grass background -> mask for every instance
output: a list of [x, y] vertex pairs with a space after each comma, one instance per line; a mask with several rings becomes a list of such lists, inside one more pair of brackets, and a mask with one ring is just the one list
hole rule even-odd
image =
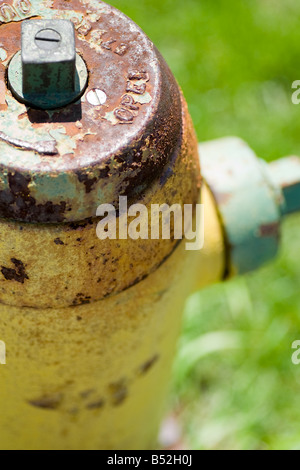
[[[181, 340], [175, 364], [171, 407], [179, 414], [188, 444], [192, 449], [300, 449], [300, 368], [291, 363], [291, 343], [300, 338], [300, 240], [299, 215], [284, 222], [281, 253], [278, 259], [256, 273], [207, 289], [192, 296], [187, 303]], [[300, 154], [299, 124], [300, 107], [291, 103], [292, 82], [300, 78], [299, 62], [300, 50], [300, 1], [295, 0], [110, 0], [112, 4], [134, 19], [158, 46], [172, 69], [186, 96], [200, 142], [233, 134], [246, 140], [260, 157], [270, 161], [289, 154]]]

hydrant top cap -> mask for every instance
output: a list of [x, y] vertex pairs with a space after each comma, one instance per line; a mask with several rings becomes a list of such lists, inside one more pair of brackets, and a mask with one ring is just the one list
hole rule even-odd
[[[177, 84], [165, 62], [151, 42], [135, 23], [113, 7], [98, 1], [74, 0], [68, 3], [58, 0], [52, 2], [32, 0], [29, 7], [26, 2], [19, 2], [18, 15], [0, 15], [1, 48], [0, 52], [0, 217], [29, 222], [53, 223], [77, 221], [96, 216], [97, 207], [102, 203], [118, 205], [119, 196], [125, 195], [132, 201], [137, 200], [154, 181], [161, 181], [164, 173], [173, 160], [180, 141], [182, 125], [181, 97]], [[57, 107], [57, 101], [72, 92], [73, 86], [83, 92], [83, 97], [61, 107]], [[18, 60], [22, 60], [23, 79], [16, 73], [10, 83], [10, 88], [6, 88], [6, 73], [11, 71]], [[13, 85], [12, 80], [22, 81], [22, 94]], [[75, 86], [72, 80], [74, 68], [74, 53], [76, 49]], [[22, 27], [25, 47], [20, 54]], [[71, 44], [75, 28], [75, 50]]]

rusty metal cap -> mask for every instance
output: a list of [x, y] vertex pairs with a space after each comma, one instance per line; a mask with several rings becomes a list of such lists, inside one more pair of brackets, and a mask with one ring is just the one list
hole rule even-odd
[[[174, 157], [181, 135], [182, 122], [180, 94], [177, 84], [165, 62], [149, 39], [133, 21], [114, 8], [100, 1], [73, 0], [67, 3], [60, 0], [49, 1], [23, 0], [16, 9], [8, 0], [5, 8], [0, 11], [0, 217], [28, 222], [51, 223], [78, 221], [95, 216], [97, 207], [104, 202], [118, 206], [119, 196], [126, 195], [130, 201], [137, 200], [153, 182], [159, 179]], [[71, 20], [75, 27], [76, 52], [85, 62], [89, 75], [87, 88], [80, 100], [59, 109], [47, 110], [27, 106], [19, 101], [6, 86], [6, 76], [9, 63], [21, 48], [21, 21], [37, 18], [42, 19]]]

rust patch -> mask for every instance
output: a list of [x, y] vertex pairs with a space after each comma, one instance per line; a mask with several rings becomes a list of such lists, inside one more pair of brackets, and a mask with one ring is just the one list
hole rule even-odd
[[109, 390], [111, 395], [112, 403], [115, 407], [120, 405], [124, 402], [128, 395], [128, 391], [125, 380], [123, 379], [118, 382], [110, 384], [109, 386]]
[[99, 400], [90, 403], [86, 405], [86, 408], [89, 410], [93, 410], [100, 409], [105, 405], [105, 401], [103, 399], [99, 399]]
[[261, 225], [259, 229], [259, 236], [262, 237], [275, 237], [279, 236], [279, 234], [280, 228], [278, 223], [276, 222], [271, 224], [265, 225]]
[[89, 390], [85, 390], [80, 393], [81, 398], [86, 399], [91, 395], [94, 393], [95, 393], [95, 389], [87, 389]]
[[55, 244], [58, 245], [64, 245], [64, 243], [60, 238], [56, 238], [54, 241]]
[[19, 260], [14, 258], [11, 258], [12, 263], [14, 264], [15, 268], [8, 268], [3, 266], [1, 267], [1, 271], [6, 280], [13, 280], [20, 283], [24, 284], [25, 280], [29, 278], [25, 270], [25, 266], [22, 261]]
[[29, 222], [34, 222], [38, 220], [41, 222], [48, 223], [63, 222], [65, 218], [64, 215], [67, 206], [66, 202], [62, 202], [59, 204], [54, 204], [50, 201], [48, 201], [44, 204], [37, 204], [37, 200], [30, 195], [29, 185], [32, 179], [28, 176], [25, 176], [17, 172], [12, 173], [8, 173], [8, 180], [9, 188], [0, 191], [0, 212], [2, 217], [28, 221]]
[[[88, 218], [83, 221], [79, 222], [71, 222], [68, 226], [69, 230], [75, 230], [81, 231], [85, 229], [88, 225], [93, 225], [94, 223], [93, 219], [92, 218]], [[77, 241], [81, 241], [83, 239], [79, 238], [78, 237]]]
[[[118, 207], [119, 195], [127, 195], [130, 202], [136, 200], [166, 169], [179, 146], [182, 127], [182, 108], [179, 88], [170, 70], [164, 60], [148, 38], [132, 21], [113, 7], [100, 3], [98, 8], [94, 1], [90, 4], [88, 14], [84, 2], [66, 2], [54, 0], [58, 10], [74, 10], [75, 14], [73, 20], [76, 32], [76, 49], [86, 63], [89, 71], [89, 82], [87, 92], [100, 88], [108, 97], [104, 105], [94, 106], [84, 96], [81, 101], [51, 112], [30, 108], [9, 117], [17, 123], [22, 118], [21, 127], [47, 131], [49, 135], [56, 139], [61, 158], [44, 158], [43, 155], [56, 155], [54, 141], [29, 143], [26, 137], [22, 141], [2, 134], [5, 143], [41, 154], [39, 159], [35, 154], [32, 160], [23, 157], [23, 152], [19, 152], [18, 171], [25, 179], [29, 177], [37, 183], [37, 173], [42, 185], [42, 192], [38, 183], [35, 187], [34, 197], [22, 202], [20, 208], [10, 193], [7, 180], [3, 182], [3, 191], [0, 195], [0, 216], [6, 218], [11, 218], [28, 222], [55, 223], [83, 220], [94, 215], [99, 204], [98, 195], [102, 192], [104, 200]], [[1, 26], [1, 40], [9, 59], [18, 51], [22, 25], [9, 23]], [[48, 192], [47, 182], [57, 173], [66, 175], [65, 192], [65, 202], [61, 202], [61, 193], [53, 194], [53, 181]], [[5, 68], [0, 66], [0, 83], [5, 83]], [[45, 4], [40, 16], [47, 16], [47, 5]], [[75, 19], [79, 13], [83, 14], [82, 23]], [[5, 100], [5, 90], [0, 90], [1, 101]], [[3, 159], [3, 171], [10, 171]], [[166, 172], [166, 180], [171, 176], [171, 172]]]
[[46, 396], [33, 400], [29, 400], [28, 403], [33, 406], [39, 408], [51, 410], [54, 410], [58, 408], [60, 404], [62, 399], [62, 395], [60, 394], [55, 394], [57, 395]]
[[140, 374], [143, 375], [147, 373], [155, 364], [159, 359], [159, 355], [157, 354], [140, 366], [139, 371]]
[[80, 305], [89, 304], [91, 301], [91, 297], [89, 296], [87, 296], [82, 293], [78, 293], [73, 301], [72, 305], [77, 306], [75, 305]]
[[88, 195], [91, 192], [94, 186], [97, 182], [99, 180], [95, 177], [91, 178], [90, 179], [88, 175], [82, 172], [76, 172], [79, 182], [84, 184], [85, 186], [85, 191]]

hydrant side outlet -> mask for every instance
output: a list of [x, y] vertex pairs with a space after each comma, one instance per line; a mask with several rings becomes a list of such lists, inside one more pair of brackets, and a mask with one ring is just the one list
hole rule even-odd
[[238, 138], [226, 138], [204, 143], [199, 145], [199, 150], [203, 176], [214, 194], [224, 229], [224, 233], [227, 243], [228, 262], [227, 271], [228, 276], [247, 273], [256, 269], [266, 262], [275, 257], [279, 248], [281, 214], [279, 204], [279, 197], [278, 192], [268, 179], [262, 164], [248, 145]]
[[200, 144], [199, 149], [203, 175], [214, 195], [218, 208], [227, 244], [227, 276], [243, 274], [256, 269], [266, 262], [274, 258], [278, 250], [280, 238], [280, 225], [284, 216], [300, 211], [300, 158], [295, 156], [284, 158], [268, 164], [264, 161], [257, 158], [255, 154], [247, 144], [238, 138], [226, 138]]

